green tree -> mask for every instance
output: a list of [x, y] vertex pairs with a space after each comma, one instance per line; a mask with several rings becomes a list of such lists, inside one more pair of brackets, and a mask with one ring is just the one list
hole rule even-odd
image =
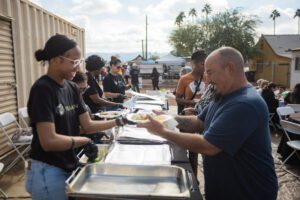
[[300, 9], [297, 9], [295, 13], [294, 18], [297, 17], [298, 17], [298, 34], [300, 34]]
[[204, 12], [206, 16], [206, 21], [208, 21], [208, 15], [212, 12], [212, 8], [211, 8], [210, 4], [206, 3], [203, 8], [202, 10], [203, 14]]
[[194, 18], [198, 17], [197, 16], [197, 12], [195, 8], [194, 8], [190, 9], [190, 10], [188, 15], [192, 17], [192, 21], [194, 22]]
[[256, 53], [255, 44], [255, 39], [256, 35], [255, 28], [260, 22], [256, 16], [248, 16], [244, 15], [235, 9], [231, 11], [228, 10], [222, 13], [217, 14], [213, 16], [211, 21], [209, 24], [210, 28], [209, 29], [209, 37], [207, 41], [207, 50], [211, 51], [222, 46], [230, 46], [235, 48], [239, 50], [242, 54], [246, 60], [252, 57]]
[[154, 60], [155, 61], [160, 58], [158, 55], [151, 55], [150, 60]]
[[173, 50], [173, 54], [176, 55], [186, 56], [190, 55], [197, 49], [202, 47], [202, 40], [204, 33], [203, 34], [203, 29], [199, 28], [199, 26], [195, 25], [186, 25], [188, 26], [181, 27], [172, 31], [170, 36], [169, 39], [170, 44], [175, 47], [175, 53]]
[[[173, 55], [183, 55], [181, 56], [191, 55], [195, 50], [200, 48], [205, 49], [208, 53], [222, 46], [231, 46], [239, 50], [243, 55], [245, 59], [251, 58], [257, 52], [255, 46], [255, 36], [256, 38], [255, 30], [256, 26], [260, 22], [256, 16], [247, 16], [242, 14], [237, 10], [229, 10], [213, 15], [209, 21], [201, 20], [195, 24], [191, 25], [187, 23], [187, 26], [175, 28], [171, 33], [169, 40], [170, 44], [174, 47]], [[204, 30], [207, 25], [208, 27], [207, 31]]]
[[180, 27], [181, 26], [185, 17], [186, 17], [184, 12], [180, 12], [178, 16], [176, 17], [175, 24], [179, 25], [177, 26]]
[[270, 19], [271, 17], [274, 22], [274, 36], [275, 34], [275, 30], [276, 18], [280, 17], [280, 13], [275, 9], [274, 9], [271, 14], [270, 17]]

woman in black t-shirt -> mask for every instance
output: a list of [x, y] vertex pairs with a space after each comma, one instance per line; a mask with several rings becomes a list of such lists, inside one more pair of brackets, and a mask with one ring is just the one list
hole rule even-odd
[[131, 86], [126, 85], [124, 80], [123, 80], [122, 76], [118, 74], [118, 72], [121, 68], [122, 67], [121, 62], [119, 59], [112, 57], [112, 59], [110, 62], [110, 71], [108, 75], [104, 78], [103, 85], [104, 89], [104, 93], [106, 97], [112, 99], [113, 102], [122, 103], [123, 103], [125, 92], [126, 89], [130, 87]]
[[79, 69], [80, 64], [84, 61], [81, 57], [81, 51], [75, 41], [71, 40], [65, 36], [57, 34], [51, 37], [46, 43], [44, 48], [35, 52], [36, 61], [49, 62], [47, 74], [39, 78], [31, 88], [27, 107], [33, 133], [30, 156], [30, 160], [26, 172], [26, 182], [25, 184], [27, 192], [30, 193], [33, 200], [46, 199], [68, 200], [65, 190], [66, 186], [65, 181], [72, 171], [78, 167], [78, 159], [73, 149], [89, 143], [90, 139], [86, 137], [79, 136], [80, 131], [80, 127], [86, 132], [95, 132], [111, 128], [115, 126], [124, 124], [123, 119], [119, 119], [107, 121], [92, 121], [86, 109], [80, 91], [76, 84], [71, 81]]
[[153, 90], [157, 90], [155, 89], [159, 90], [159, 85], [158, 87], [159, 81], [159, 72], [158, 72], [156, 67], [154, 67], [152, 71], [151, 75]]
[[96, 79], [97, 76], [98, 78], [102, 68], [105, 64], [104, 60], [100, 57], [96, 55], [90, 55], [86, 60], [86, 69], [89, 71], [87, 72], [88, 82], [89, 88], [87, 89], [83, 95], [84, 101], [90, 108], [93, 114], [94, 113], [98, 112], [101, 108], [101, 110], [106, 110], [105, 107], [108, 107], [123, 108], [122, 104], [108, 101], [102, 98], [103, 94], [103, 92]]

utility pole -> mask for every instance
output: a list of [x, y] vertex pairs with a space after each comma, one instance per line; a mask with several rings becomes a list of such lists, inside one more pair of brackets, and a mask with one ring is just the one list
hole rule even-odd
[[145, 58], [144, 53], [144, 40], [142, 40], [142, 57]]
[[148, 26], [147, 19], [147, 14], [146, 17], [146, 40], [145, 53], [145, 57], [147, 61], [148, 59], [148, 40], [147, 27]]

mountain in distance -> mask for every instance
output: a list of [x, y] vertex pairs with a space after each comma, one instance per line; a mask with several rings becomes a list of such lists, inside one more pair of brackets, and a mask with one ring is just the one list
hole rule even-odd
[[[101, 57], [107, 62], [109, 62], [111, 58], [112, 55], [119, 57], [122, 62], [127, 62], [134, 59], [135, 58], [139, 55], [143, 55], [139, 52], [135, 52], [123, 53], [111, 53], [93, 52], [89, 52], [87, 53], [86, 54], [86, 58], [91, 55], [93, 55], [95, 54]], [[159, 56], [160, 59], [162, 57], [169, 54], [168, 52], [161, 52], [159, 53], [155, 52], [153, 53], [149, 53], [148, 58], [148, 60], [151, 56], [152, 55]]]

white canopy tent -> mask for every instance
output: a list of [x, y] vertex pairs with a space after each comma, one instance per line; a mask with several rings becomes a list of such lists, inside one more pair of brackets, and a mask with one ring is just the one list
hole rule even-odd
[[159, 64], [174, 65], [180, 65], [186, 62], [186, 60], [182, 58], [174, 56], [170, 54], [168, 55], [167, 55], [161, 58], [156, 60], [157, 63]]

